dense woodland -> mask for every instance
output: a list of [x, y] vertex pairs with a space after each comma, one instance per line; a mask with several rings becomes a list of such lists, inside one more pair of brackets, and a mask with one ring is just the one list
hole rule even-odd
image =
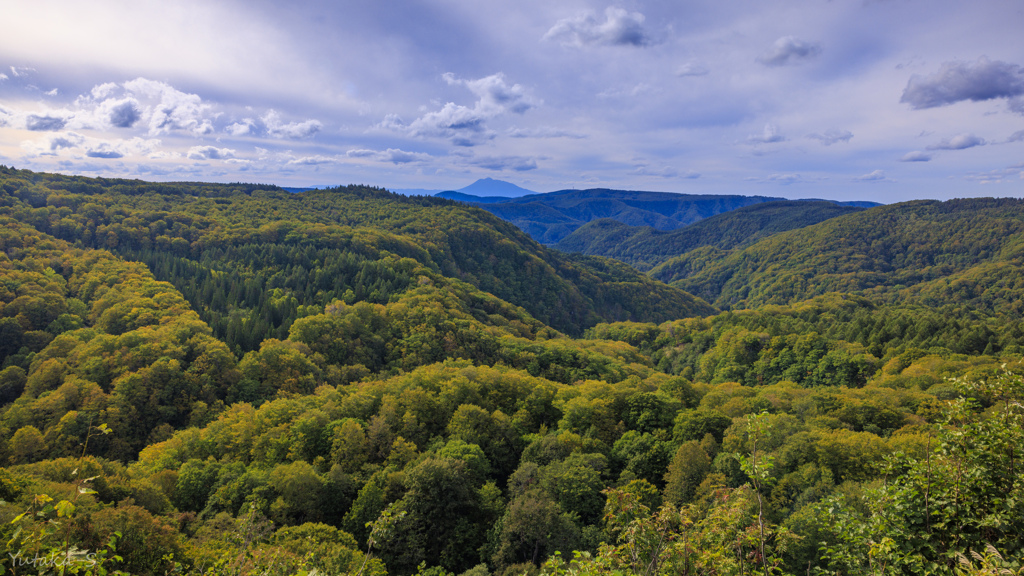
[[562, 251], [609, 257], [624, 261], [639, 270], [645, 271], [698, 248], [709, 246], [721, 250], [730, 250], [747, 246], [763, 238], [785, 231], [808, 226], [842, 215], [863, 210], [861, 206], [849, 206], [827, 201], [769, 201], [735, 209], [708, 217], [690, 225], [671, 230], [661, 230], [648, 226], [632, 226], [618, 220], [607, 218], [591, 221], [558, 242], [554, 247]]
[[597, 189], [577, 190], [573, 189], [540, 194], [532, 194], [516, 198], [489, 198], [457, 193], [445, 192], [439, 195], [470, 203], [513, 223], [540, 243], [551, 245], [556, 244], [589, 222], [601, 219], [610, 219], [632, 227], [648, 227], [664, 231], [678, 229], [715, 215], [764, 202], [784, 200], [780, 198], [756, 196], [724, 195], [694, 195], [671, 193]]
[[1021, 250], [1024, 239], [1024, 201], [996, 199], [906, 203], [857, 211], [774, 234], [740, 218], [720, 236], [735, 243], [698, 247], [646, 275], [616, 260], [556, 253], [485, 211], [443, 199], [403, 197], [360, 185], [292, 194], [272, 186], [146, 182], [59, 176], [0, 167], [0, 549], [0, 574], [426, 574], [432, 575], [607, 574], [1018, 574], [1024, 557], [1024, 387]]

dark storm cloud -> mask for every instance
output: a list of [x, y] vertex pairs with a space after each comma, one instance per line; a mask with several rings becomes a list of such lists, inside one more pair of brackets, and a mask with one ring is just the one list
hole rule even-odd
[[820, 44], [807, 42], [792, 36], [787, 36], [778, 39], [768, 51], [760, 56], [757, 61], [767, 66], [780, 66], [791, 64], [810, 59], [820, 54], [822, 50]]
[[544, 39], [557, 41], [566, 46], [584, 47], [589, 45], [624, 46], [645, 46], [651, 44], [651, 38], [643, 27], [644, 15], [638, 12], [628, 12], [622, 8], [610, 7], [605, 10], [605, 22], [600, 22], [592, 12], [585, 12], [573, 17], [560, 20], [545, 34]]
[[[924, 109], [947, 105], [966, 100], [975, 101], [983, 101], [1001, 98], [1011, 98], [1024, 95], [1024, 71], [1019, 65], [998, 61], [992, 61], [983, 56], [973, 63], [956, 61], [943, 63], [937, 73], [926, 76], [915, 75], [910, 78], [901, 98], [901, 102], [910, 104], [914, 109]], [[1011, 101], [1011, 109], [1015, 103]]]
[[64, 128], [67, 122], [66, 118], [47, 115], [40, 116], [38, 115], [29, 115], [26, 120], [26, 129], [33, 131], [56, 131]]

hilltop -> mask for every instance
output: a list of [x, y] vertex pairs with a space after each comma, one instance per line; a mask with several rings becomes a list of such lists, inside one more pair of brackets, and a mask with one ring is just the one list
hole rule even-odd
[[644, 271], [699, 247], [706, 246], [722, 250], [730, 250], [750, 244], [762, 238], [781, 232], [814, 224], [831, 218], [865, 209], [860, 207], [842, 205], [827, 201], [770, 201], [739, 208], [712, 216], [676, 230], [664, 231], [649, 227], [631, 226], [613, 219], [598, 219], [583, 225], [553, 247], [559, 250], [615, 258]]
[[648, 226], [660, 230], [672, 230], [720, 213], [757, 203], [783, 199], [755, 196], [687, 195], [683, 194], [602, 189], [585, 190], [565, 190], [541, 194], [535, 194], [498, 202], [469, 199], [471, 203], [513, 223], [539, 242], [553, 245], [589, 221], [608, 218], [633, 226]]

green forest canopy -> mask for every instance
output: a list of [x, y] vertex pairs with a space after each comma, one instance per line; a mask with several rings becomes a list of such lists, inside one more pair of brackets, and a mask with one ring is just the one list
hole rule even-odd
[[[59, 176], [2, 168], [0, 186], [0, 538], [12, 553], [0, 565], [15, 574], [43, 572], [47, 566], [17, 560], [72, 553], [74, 570], [209, 574], [340, 574], [703, 573], [868, 574], [878, 569], [911, 574], [1018, 568], [1024, 551], [1019, 447], [1024, 439], [1021, 345], [1017, 202], [916, 203], [871, 209], [768, 238], [705, 264], [708, 279], [747, 275], [744, 300], [734, 300], [735, 281], [692, 286], [733, 311], [723, 312], [615, 261], [550, 252], [487, 213], [448, 201], [399, 198], [377, 188], [353, 187], [291, 195], [269, 186], [142, 182]], [[873, 276], [844, 272], [832, 291], [812, 287], [831, 269], [813, 256], [844, 251], [841, 268], [856, 260]], [[781, 266], [810, 275], [805, 286], [784, 292], [767, 278]], [[797, 253], [798, 240], [820, 245]]]

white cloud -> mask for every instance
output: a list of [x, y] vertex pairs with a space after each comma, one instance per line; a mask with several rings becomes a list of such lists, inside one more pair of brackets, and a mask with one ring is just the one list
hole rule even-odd
[[852, 139], [853, 135], [850, 131], [833, 128], [830, 128], [822, 134], [814, 133], [808, 135], [808, 138], [815, 139], [821, 141], [823, 145], [828, 146], [840, 142], [846, 143]]
[[338, 162], [337, 158], [319, 155], [312, 156], [308, 156], [294, 159], [288, 162], [289, 165], [299, 165], [312, 166], [324, 164], [333, 164]]
[[783, 142], [785, 139], [779, 132], [778, 127], [770, 123], [765, 125], [762, 134], [752, 135], [748, 137], [747, 141], [754, 144], [771, 143]]
[[507, 111], [521, 114], [538, 105], [538, 102], [528, 95], [523, 87], [517, 83], [510, 86], [506, 83], [504, 74], [499, 72], [495, 74], [475, 80], [458, 79], [452, 73], [447, 73], [442, 76], [449, 85], [462, 85], [469, 89], [478, 99], [474, 107], [482, 113], [494, 115]]
[[9, 78], [6, 74], [2, 73], [0, 73], [0, 82], [8, 80]]
[[242, 136], [247, 135], [253, 132], [256, 126], [255, 121], [251, 118], [246, 118], [239, 122], [233, 123], [226, 128], [226, 132], [234, 136]]
[[73, 158], [86, 157], [104, 159], [115, 159], [134, 156], [153, 156], [154, 152], [161, 144], [160, 140], [152, 139], [133, 138], [129, 139], [107, 139], [90, 137], [71, 131], [51, 135], [40, 140], [22, 142], [22, 148], [32, 156], [69, 156]]
[[195, 135], [206, 135], [213, 132], [212, 123], [207, 116], [211, 114], [212, 106], [203, 102], [199, 95], [182, 92], [165, 83], [139, 77], [123, 84], [125, 90], [138, 98], [156, 102], [153, 106], [147, 106], [146, 114], [150, 135], [158, 135], [177, 130], [187, 131]]
[[[927, 76], [912, 75], [901, 97], [901, 102], [910, 104], [913, 109], [924, 109], [947, 105], [962, 101], [983, 101], [1001, 98], [1011, 98], [1024, 95], [1024, 69], [1017, 65], [999, 61], [992, 61], [983, 56], [973, 63], [957, 61], [943, 63], [938, 72]], [[1011, 101], [1011, 110], [1015, 104]]]
[[925, 149], [932, 150], [961, 150], [977, 146], [981, 146], [986, 144], [985, 140], [972, 134], [965, 134], [956, 135], [952, 138], [944, 139], [937, 143], [929, 146]]
[[822, 50], [820, 44], [807, 42], [792, 36], [784, 36], [775, 41], [771, 48], [756, 60], [767, 66], [780, 66], [791, 64], [810, 59], [820, 54]]
[[363, 149], [354, 149], [350, 150], [346, 153], [346, 157], [359, 159], [364, 158], [379, 162], [398, 164], [406, 164], [416, 162], [423, 162], [433, 159], [430, 155], [425, 153], [411, 152], [393, 148], [390, 148], [384, 151], [380, 151]]
[[980, 184], [990, 184], [1017, 183], [1024, 180], [1024, 163], [1022, 163], [1002, 169], [997, 169], [985, 172], [976, 172], [968, 173], [965, 177], [966, 180], [976, 182]]
[[883, 170], [879, 169], [855, 178], [855, 180], [860, 181], [871, 182], [886, 181], [887, 178]]
[[600, 22], [592, 11], [583, 12], [573, 17], [560, 20], [544, 35], [543, 40], [555, 40], [566, 46], [582, 47], [589, 45], [623, 46], [645, 46], [651, 44], [651, 39], [643, 27], [645, 16], [638, 12], [628, 12], [622, 8], [608, 7], [605, 11], [605, 22]]
[[93, 87], [90, 93], [92, 99], [97, 100], [97, 101], [106, 99], [120, 88], [118, 84], [110, 82], [108, 82]]
[[236, 151], [232, 149], [224, 148], [219, 148], [212, 146], [192, 146], [187, 153], [187, 158], [193, 160], [224, 160], [234, 158]]
[[909, 152], [899, 159], [902, 162], [927, 162], [933, 159], [931, 155], [921, 151], [913, 151]]
[[261, 119], [266, 128], [267, 133], [271, 136], [276, 138], [299, 139], [304, 139], [312, 137], [322, 129], [322, 123], [316, 119], [311, 119], [300, 122], [285, 123], [281, 121], [280, 115], [274, 110], [269, 110]]
[[449, 102], [438, 110], [425, 114], [407, 125], [397, 115], [389, 114], [375, 127], [405, 133], [415, 137], [448, 138], [456, 146], [473, 146], [496, 137], [496, 133], [487, 128], [486, 122], [507, 112], [521, 114], [538, 105], [538, 101], [529, 96], [520, 84], [509, 85], [505, 80], [504, 74], [498, 73], [475, 80], [458, 79], [453, 74], [447, 73], [442, 76], [448, 84], [464, 86], [478, 98], [472, 108]]

